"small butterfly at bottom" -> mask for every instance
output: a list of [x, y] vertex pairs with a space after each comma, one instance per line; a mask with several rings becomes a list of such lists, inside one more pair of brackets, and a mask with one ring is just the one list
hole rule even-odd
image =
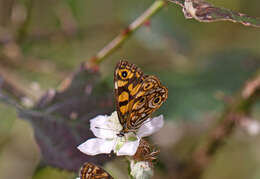
[[91, 163], [85, 163], [81, 168], [79, 173], [80, 177], [80, 179], [114, 179], [110, 174], [100, 167], [97, 166]]
[[118, 136], [124, 136], [125, 133], [132, 132], [136, 132], [141, 126], [151, 115], [155, 111], [165, 102], [168, 96], [168, 89], [162, 85], [160, 81], [157, 77], [150, 75], [145, 75], [137, 66], [126, 61], [120, 61], [116, 66], [114, 73], [114, 87], [117, 112], [119, 120], [123, 128], [119, 133]]

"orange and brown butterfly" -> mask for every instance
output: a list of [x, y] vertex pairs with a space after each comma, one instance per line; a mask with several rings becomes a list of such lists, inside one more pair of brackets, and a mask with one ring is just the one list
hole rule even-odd
[[115, 95], [117, 112], [119, 120], [123, 128], [118, 135], [121, 136], [128, 132], [136, 132], [140, 127], [151, 115], [155, 111], [165, 102], [168, 96], [168, 91], [166, 87], [162, 85], [160, 81], [157, 77], [150, 75], [145, 75], [136, 65], [132, 64], [127, 61], [120, 61], [116, 66], [114, 73]]
[[91, 163], [85, 163], [81, 168], [79, 173], [80, 177], [80, 179], [114, 179], [110, 174], [100, 167], [97, 166]]
[[140, 143], [136, 152], [134, 156], [133, 157], [134, 160], [137, 161], [145, 161], [149, 162], [150, 166], [154, 160], [156, 160], [157, 155], [159, 154], [159, 150], [149, 144], [146, 140], [142, 139], [141, 139]]

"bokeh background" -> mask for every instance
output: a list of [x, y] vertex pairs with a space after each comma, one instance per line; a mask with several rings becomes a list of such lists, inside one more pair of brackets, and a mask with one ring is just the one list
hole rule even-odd
[[[175, 4], [170, 4], [164, 8], [134, 34], [130, 38], [124, 45], [100, 64], [102, 79], [112, 90], [113, 86], [113, 72], [115, 64], [121, 59], [126, 59], [130, 62], [137, 64], [145, 73], [157, 75], [169, 90], [169, 98], [157, 113], [162, 113], [167, 121], [164, 130], [153, 136], [151, 140], [162, 150], [155, 172], [155, 178], [172, 178], [167, 168], [176, 155], [184, 155], [198, 138], [193, 136], [203, 136], [205, 131], [214, 123], [214, 119], [220, 116], [225, 107], [225, 98], [235, 95], [260, 67], [260, 29], [229, 22], [202, 23], [184, 18], [181, 8]], [[84, 0], [15, 0], [0, 0], [0, 75], [10, 81], [19, 89], [26, 92], [33, 101], [37, 101], [48, 89], [55, 88], [78, 67], [80, 63], [86, 61], [102, 48], [153, 3], [153, 0], [133, 0], [129, 1], [115, 0], [100, 0], [96, 1]], [[75, 173], [49, 167], [37, 169], [41, 158], [41, 153], [35, 141], [33, 128], [28, 121], [22, 120], [18, 117], [14, 108], [0, 103], [0, 179], [14, 178], [25, 179], [41, 179], [45, 178], [66, 179], [75, 178]], [[226, 145], [219, 150], [203, 175], [202, 179], [260, 179], [260, 135], [249, 135], [244, 129], [238, 128], [226, 142]], [[209, 0], [215, 5], [227, 8], [254, 16], [259, 16], [260, 0], [221, 0], [215, 1]], [[126, 168], [122, 169], [121, 164], [126, 161], [120, 159], [106, 163], [105, 168], [119, 178], [127, 178]], [[252, 118], [258, 121], [260, 114], [260, 106], [256, 104], [253, 109]], [[181, 135], [189, 134], [182, 143], [176, 147], [176, 143], [180, 141]], [[30, 106], [32, 101], [24, 99], [23, 104]]]

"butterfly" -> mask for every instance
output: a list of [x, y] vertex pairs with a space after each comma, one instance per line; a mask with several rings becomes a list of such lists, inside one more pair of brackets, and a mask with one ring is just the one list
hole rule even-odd
[[119, 121], [123, 128], [119, 133], [118, 136], [124, 136], [125, 133], [132, 132], [136, 132], [141, 126], [151, 115], [155, 111], [165, 102], [168, 96], [168, 89], [162, 85], [160, 81], [157, 77], [150, 75], [145, 75], [136, 65], [132, 64], [127, 61], [120, 61], [116, 66], [114, 73], [114, 87], [116, 103], [116, 107]]
[[80, 177], [80, 179], [114, 179], [110, 174], [100, 167], [97, 166], [91, 163], [85, 163], [81, 168], [79, 173]]

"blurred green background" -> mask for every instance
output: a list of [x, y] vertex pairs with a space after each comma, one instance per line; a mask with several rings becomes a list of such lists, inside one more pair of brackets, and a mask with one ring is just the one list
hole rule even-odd
[[[146, 74], [156, 74], [169, 90], [169, 98], [157, 113], [163, 113], [167, 121], [165, 128], [169, 133], [160, 133], [153, 136], [154, 141], [164, 151], [169, 149], [176, 143], [168, 138], [172, 129], [176, 129], [176, 124], [190, 123], [196, 125], [202, 123], [210, 123], [211, 119], [220, 115], [224, 107], [223, 96], [229, 96], [235, 94], [256, 71], [260, 66], [260, 29], [245, 26], [230, 22], [200, 23], [194, 20], [186, 20], [179, 5], [170, 4], [164, 8], [142, 27], [119, 49], [105, 60], [101, 65], [102, 78], [113, 88], [113, 72], [115, 64], [121, 59], [125, 59], [140, 66]], [[57, 87], [61, 81], [75, 70], [80, 63], [87, 60], [103, 47], [152, 4], [154, 0], [133, 0], [129, 1], [115, 0], [100, 0], [96, 1], [84, 0], [44, 0], [0, 0], [0, 72], [22, 90], [27, 91], [33, 99], [37, 100], [47, 89]], [[33, 136], [33, 130], [29, 123], [18, 118], [13, 108], [0, 104], [0, 179], [15, 178], [24, 179], [35, 178], [33, 179], [52, 178], [58, 179], [73, 178], [77, 175], [72, 173], [51, 168], [47, 168], [34, 172], [40, 159], [41, 155]], [[237, 130], [220, 151], [203, 176], [204, 179], [260, 179], [260, 135], [251, 136], [241, 130]], [[212, 4], [245, 13], [251, 16], [259, 16], [260, 0], [222, 0], [216, 1], [210, 0]], [[122, 179], [124, 174], [112, 162], [105, 167], [110, 171]], [[170, 178], [167, 174], [157, 168], [155, 178]], [[259, 105], [256, 105], [253, 111], [253, 116], [256, 121], [260, 117]], [[162, 163], [170, 162], [164, 160], [166, 154], [162, 154]], [[171, 150], [167, 155], [174, 155], [175, 151]], [[186, 150], [185, 147], [177, 150]], [[25, 103], [30, 105], [30, 101]]]

